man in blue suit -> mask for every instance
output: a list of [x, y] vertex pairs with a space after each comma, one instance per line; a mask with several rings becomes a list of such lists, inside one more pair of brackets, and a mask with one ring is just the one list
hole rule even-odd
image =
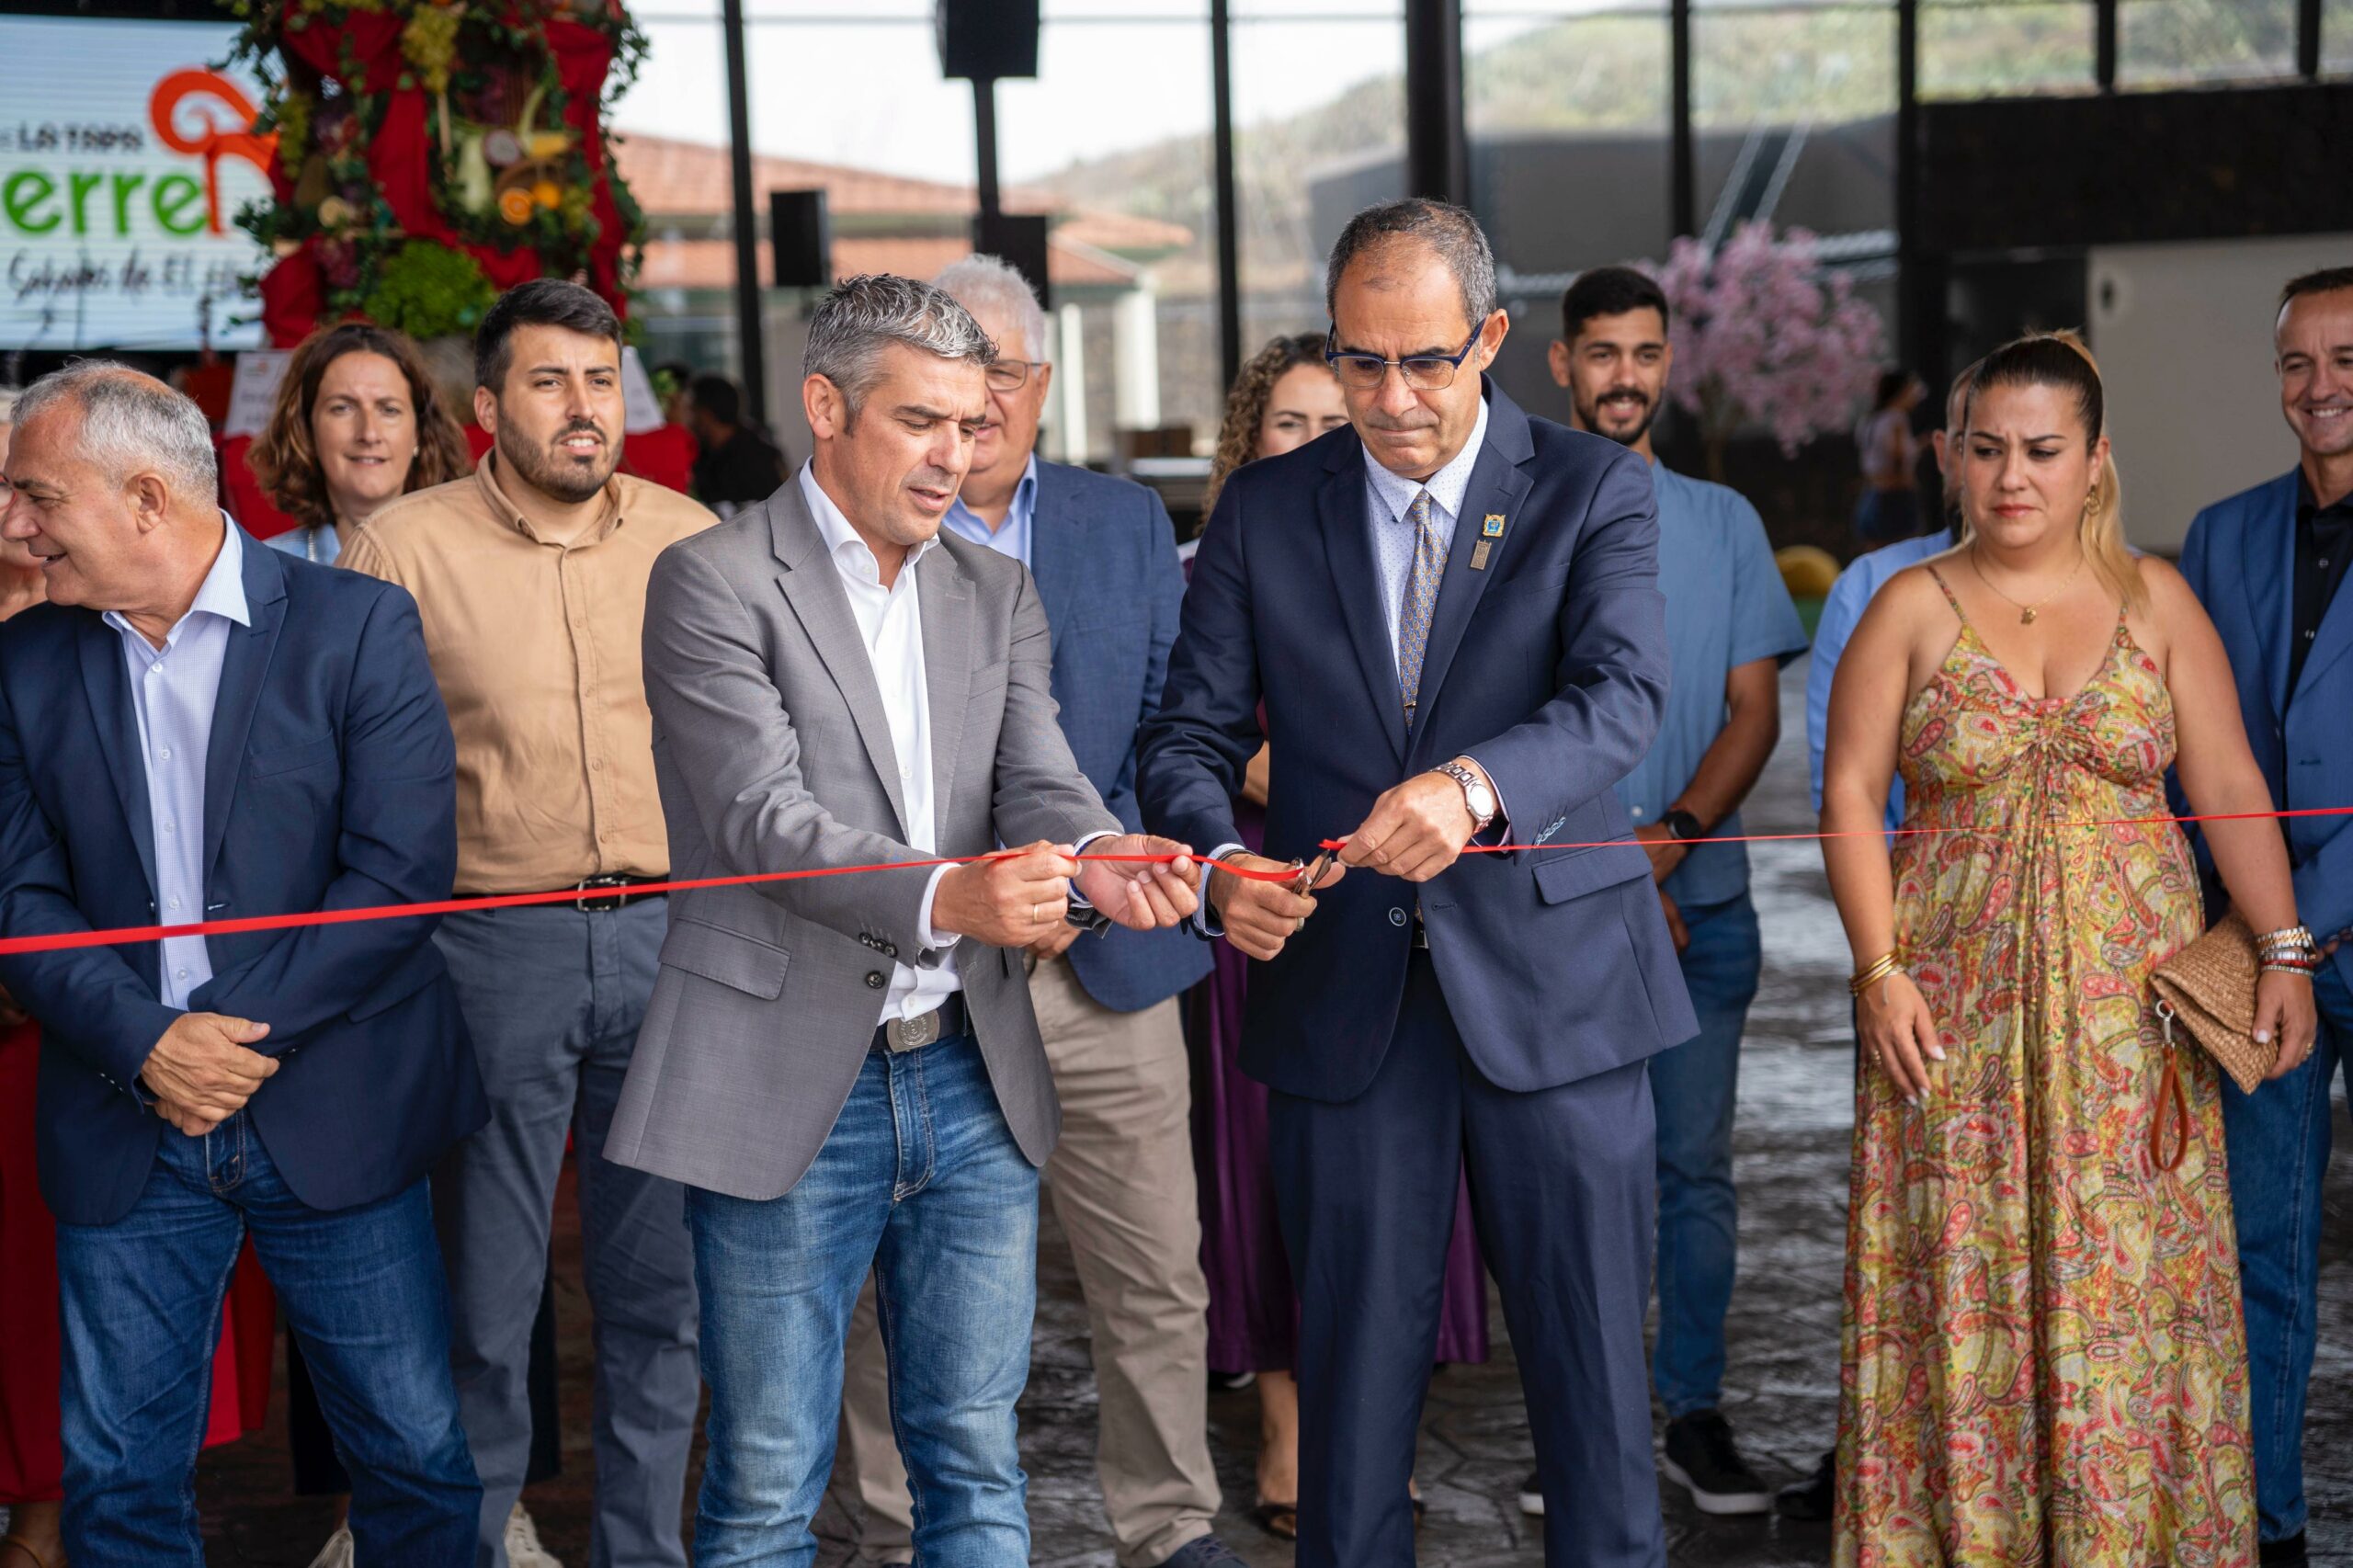
[[[2275, 326], [2275, 347], [2283, 413], [2302, 449], [2295, 470], [2200, 512], [2185, 542], [2180, 568], [2220, 631], [2233, 667], [2248, 738], [2281, 810], [2353, 805], [2353, 601], [2338, 590], [2353, 551], [2353, 267], [2302, 276], [2285, 286]], [[2285, 821], [2299, 915], [2329, 953], [2314, 983], [2323, 1026], [2312, 1054], [2296, 1071], [2247, 1095], [2224, 1083], [2223, 1106], [2245, 1311], [2261, 1560], [2266, 1565], [2305, 1562], [2302, 1442], [2307, 1382], [2314, 1357], [2322, 1184], [2331, 1147], [2330, 1083], [2341, 1065], [2353, 1072], [2353, 819], [2317, 815]], [[2224, 897], [2200, 845], [2211, 915], [2221, 916]]]
[[[401, 918], [12, 955], [0, 960], [0, 982], [42, 1026], [39, 1152], [44, 1194], [58, 1221], [67, 1550], [76, 1562], [201, 1565], [190, 1465], [204, 1429], [223, 1290], [241, 1244], [250, 1236], [305, 1356], [352, 1484], [350, 1526], [361, 1562], [449, 1564], [470, 1557], [480, 1498], [449, 1374], [447, 1299], [424, 1178], [432, 1160], [486, 1117], [473, 1060], [428, 920]], [[19, 937], [431, 901], [449, 895], [455, 861], [453, 747], [412, 600], [404, 591], [263, 548], [219, 513], [210, 432], [196, 405], [150, 377], [90, 363], [43, 379], [18, 402], [0, 526], [41, 561], [50, 600], [0, 626], [0, 934]]]
[[[1186, 930], [1109, 930], [1093, 937], [1068, 924], [1028, 952], [1029, 984], [1063, 1111], [1062, 1136], [1044, 1175], [1061, 1224], [1072, 1245], [1088, 1312], [1099, 1399], [1098, 1472], [1120, 1568], [1205, 1568], [1239, 1560], [1211, 1533], [1221, 1497], [1207, 1444], [1206, 1292], [1189, 1127], [1189, 1072], [1177, 996], [1210, 971], [1209, 949]], [[1185, 587], [1169, 517], [1154, 493], [1130, 482], [1039, 459], [1033, 451], [1051, 379], [1041, 305], [1022, 275], [998, 258], [976, 256], [950, 266], [935, 282], [973, 315], [999, 350], [989, 372], [989, 413], [945, 528], [1027, 564], [1051, 629], [1051, 694], [1074, 756], [1108, 808], [1131, 832], [1142, 825], [1135, 789], [1137, 728], [1158, 706]], [[887, 1419], [886, 1379], [869, 1295], [853, 1326], [844, 1418], [868, 1519], [858, 1551], [866, 1564], [913, 1562], [910, 1494]]]
[[1482, 376], [1506, 336], [1486, 237], [1461, 209], [1410, 199], [1359, 212], [1336, 242], [1326, 276], [1332, 348], [1353, 426], [1233, 473], [1200, 544], [1161, 711], [1144, 732], [1139, 791], [1148, 821], [1246, 869], [1283, 864], [1235, 853], [1232, 800], [1262, 735], [1273, 747], [1266, 843], [1270, 854], [1303, 858], [1327, 835], [1346, 835], [1347, 881], [1325, 875], [1320, 896], [1213, 872], [1211, 897], [1227, 938], [1265, 965], [1249, 986], [1242, 1062], [1271, 1088], [1269, 1149], [1300, 1307], [1302, 1568], [1390, 1568], [1414, 1561], [1407, 1483], [1438, 1320], [1457, 1171], [1467, 1164], [1480, 1244], [1500, 1290], [1529, 1399], [1550, 1563], [1655, 1568], [1665, 1561], [1641, 1335], [1654, 1249], [1655, 1173], [1648, 1058], [1697, 1031], [1645, 856], [1612, 789], [1642, 758], [1658, 723], [1668, 672], [1651, 477], [1640, 457], [1609, 441], [1529, 418]]

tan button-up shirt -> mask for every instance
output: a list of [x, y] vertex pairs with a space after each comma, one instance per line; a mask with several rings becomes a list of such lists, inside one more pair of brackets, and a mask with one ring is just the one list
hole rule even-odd
[[651, 722], [642, 680], [641, 635], [650, 569], [662, 550], [718, 520], [697, 502], [656, 484], [618, 473], [608, 484], [607, 513], [570, 545], [545, 541], [498, 488], [493, 452], [472, 476], [403, 497], [380, 512], [351, 538], [337, 564], [404, 585], [417, 599], [430, 657], [457, 741], [458, 893], [479, 894], [551, 890], [605, 874], [662, 876], [670, 865], [651, 750]]

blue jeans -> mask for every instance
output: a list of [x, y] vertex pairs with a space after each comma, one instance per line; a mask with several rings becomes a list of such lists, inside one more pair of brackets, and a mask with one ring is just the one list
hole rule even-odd
[[1035, 1293], [1039, 1178], [1006, 1127], [977, 1044], [961, 1035], [908, 1052], [870, 1054], [827, 1141], [808, 1171], [784, 1197], [757, 1202], [690, 1187], [688, 1203], [701, 1307], [701, 1367], [711, 1398], [694, 1551], [698, 1568], [813, 1563], [817, 1543], [810, 1528], [834, 1463], [848, 1323], [870, 1267], [876, 1277], [879, 1320], [888, 1361], [892, 1424], [912, 1483], [915, 1558], [927, 1568], [1018, 1568], [1029, 1561], [1025, 1476], [1019, 1467], [1015, 1405], [1028, 1380]]
[[194, 1494], [194, 1465], [203, 1439], [225, 1290], [242, 1244], [249, 1234], [291, 1330], [300, 1342], [353, 1489], [349, 1520], [360, 1562], [460, 1568], [472, 1561], [480, 1496], [449, 1376], [447, 1294], [424, 1180], [371, 1203], [330, 1212], [306, 1207], [288, 1188], [243, 1111], [201, 1138], [167, 1130], [144, 1191], [127, 1215], [110, 1225], [56, 1227], [64, 1349], [62, 1388], [66, 1552], [77, 1563], [204, 1568]]
[[1761, 966], [1759, 926], [1754, 904], [1745, 893], [1729, 903], [1682, 911], [1690, 937], [1680, 965], [1700, 1028], [1698, 1036], [1649, 1060], [1656, 1124], [1658, 1198], [1657, 1278], [1659, 1324], [1653, 1363], [1653, 1384], [1670, 1419], [1718, 1405], [1725, 1360], [1725, 1322], [1735, 1277], [1736, 1212], [1732, 1145], [1740, 1046], [1747, 1011], [1758, 987]]
[[2250, 1370], [2249, 1381], [2259, 1537], [2267, 1541], [2292, 1537], [2306, 1527], [2302, 1450], [2308, 1383], [2315, 1353], [2317, 1274], [2324, 1176], [2332, 1143], [2330, 1084], [2342, 1067], [2353, 1079], [2353, 994], [2335, 962], [2325, 964], [2314, 985], [2322, 1023], [2313, 1053], [2294, 1073], [2244, 1095], [2225, 1077], [2222, 1090], [2229, 1170], [2237, 1233]]

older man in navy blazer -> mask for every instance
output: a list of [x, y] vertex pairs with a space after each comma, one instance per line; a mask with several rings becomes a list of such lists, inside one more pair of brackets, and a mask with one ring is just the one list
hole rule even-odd
[[[431, 1160], [485, 1119], [485, 1101], [429, 920], [410, 917], [20, 954], [0, 959], [0, 982], [42, 1026], [39, 1164], [54, 1216], [63, 1303], [66, 1548], [88, 1564], [203, 1563], [189, 1474], [204, 1426], [223, 1290], [241, 1244], [249, 1235], [306, 1358], [352, 1484], [350, 1526], [361, 1562], [454, 1564], [470, 1559], [480, 1497], [449, 1374], [448, 1303], [424, 1179]], [[50, 601], [0, 625], [0, 935], [21, 937], [412, 903], [447, 897], [455, 867], [454, 748], [407, 593], [261, 547], [217, 510], [211, 437], [200, 410], [160, 382], [116, 366], [85, 364], [39, 381], [18, 403], [0, 526], [41, 561]]]
[[[1206, 1440], [1206, 1293], [1189, 1130], [1189, 1074], [1177, 995], [1209, 972], [1210, 949], [1188, 931], [1112, 929], [1092, 937], [1068, 926], [1029, 949], [1029, 984], [1063, 1110], [1063, 1135], [1045, 1174], [1060, 1221], [1074, 1248], [1089, 1316], [1099, 1397], [1098, 1472], [1120, 1568], [1200, 1568], [1237, 1560], [1211, 1532], [1221, 1497]], [[1131, 833], [1142, 826], [1135, 788], [1138, 728], [1158, 706], [1185, 587], [1170, 519], [1155, 494], [1133, 483], [1038, 459], [1033, 450], [1051, 381], [1042, 310], [1029, 283], [1005, 261], [983, 255], [955, 263], [935, 281], [974, 315], [999, 350], [989, 372], [989, 412], [959, 498], [943, 527], [1028, 565], [1051, 629], [1051, 692], [1074, 757], [1109, 809]], [[844, 1420], [867, 1510], [859, 1560], [872, 1565], [913, 1562], [909, 1492], [892, 1444], [870, 1296], [856, 1323]]]
[[[2353, 804], [2353, 600], [2339, 587], [2353, 552], [2353, 267], [2296, 278], [2285, 287], [2274, 327], [2283, 416], [2301, 446], [2298, 465], [2278, 478], [2203, 509], [2193, 521], [2179, 561], [2183, 574], [2212, 619], [2231, 661], [2250, 745], [2282, 811]], [[2314, 982], [2323, 1025], [2312, 1053], [2299, 1068], [2247, 1095], [2224, 1083], [2223, 1108], [2246, 1318], [2258, 1528], [2266, 1565], [2305, 1561], [2302, 1449], [2307, 1385], [2315, 1353], [2322, 1183], [2332, 1146], [2330, 1082], [2341, 1070], [2353, 1076], [2353, 819], [2314, 814], [2284, 822], [2299, 914], [2331, 953]], [[2201, 842], [2210, 914], [2220, 918], [2225, 901]]]
[[1467, 1165], [1480, 1242], [1501, 1292], [1528, 1398], [1552, 1564], [1651, 1568], [1665, 1562], [1642, 1341], [1653, 1246], [1655, 1167], [1647, 1059], [1697, 1029], [1643, 851], [1611, 788], [1643, 755], [1657, 724], [1668, 673], [1651, 478], [1640, 458], [1613, 443], [1529, 418], [1482, 376], [1506, 336], [1487, 240], [1466, 211], [1413, 199], [1359, 212], [1336, 243], [1326, 277], [1334, 355], [1354, 427], [1234, 473], [1203, 537], [1160, 712], [1144, 733], [1140, 784], [1145, 820], [1245, 868], [1280, 865], [1233, 852], [1232, 798], [1264, 731], [1273, 751], [1266, 844], [1270, 854], [1304, 858], [1328, 835], [1347, 837], [1345, 881], [1327, 871], [1316, 895], [1213, 872], [1211, 899], [1227, 938], [1265, 964], [1249, 987], [1242, 1062], [1272, 1088], [1269, 1139], [1279, 1210], [1300, 1299], [1302, 1568], [1390, 1568], [1414, 1561], [1407, 1483], [1438, 1317], [1458, 1167]]

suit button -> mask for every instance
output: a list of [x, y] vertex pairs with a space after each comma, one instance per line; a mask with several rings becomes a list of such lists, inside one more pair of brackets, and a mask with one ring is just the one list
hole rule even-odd
[[865, 984], [870, 990], [878, 990], [883, 988], [886, 979], [881, 971], [870, 971], [865, 977]]
[[895, 960], [898, 956], [898, 950], [893, 944], [885, 943], [881, 945], [881, 949], [885, 955]]
[[1403, 927], [1407, 922], [1407, 914], [1402, 907], [1393, 907], [1389, 913], [1390, 923], [1394, 926]]

